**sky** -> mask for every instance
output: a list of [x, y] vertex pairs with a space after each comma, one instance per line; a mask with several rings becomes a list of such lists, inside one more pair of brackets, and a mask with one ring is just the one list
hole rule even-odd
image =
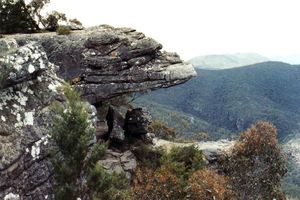
[[47, 11], [56, 10], [66, 13], [68, 18], [78, 18], [86, 27], [103, 24], [108, 24], [117, 27], [130, 27], [144, 33], [162, 44], [167, 51], [176, 52], [185, 60], [201, 55], [243, 53], [257, 53], [272, 59], [281, 60], [295, 64], [300, 64], [300, 14], [299, 10], [300, 4], [300, 0], [153, 0], [149, 1], [143, 0], [51, 0], [51, 4], [46, 8]]

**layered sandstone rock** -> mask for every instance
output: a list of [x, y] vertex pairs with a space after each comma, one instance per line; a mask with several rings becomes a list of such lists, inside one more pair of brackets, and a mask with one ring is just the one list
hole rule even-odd
[[[172, 86], [183, 83], [196, 74], [192, 66], [182, 62], [175, 53], [160, 52], [162, 46], [155, 41], [132, 29], [124, 28], [115, 29], [109, 26], [102, 26], [75, 32], [67, 36], [59, 36], [54, 33], [25, 35], [11, 35], [0, 39], [0, 145], [0, 199], [19, 199], [26, 200], [53, 199], [52, 192], [52, 167], [48, 154], [50, 149], [56, 148], [48, 134], [51, 127], [53, 116], [51, 110], [52, 102], [57, 101], [63, 103], [65, 98], [57, 88], [68, 80], [80, 92], [83, 98], [87, 101], [91, 117], [96, 117], [96, 109], [90, 104], [96, 104], [106, 99], [127, 93]], [[120, 153], [120, 162], [125, 172], [130, 171], [135, 168], [134, 159], [130, 152]], [[130, 166], [126, 166], [128, 161]]]

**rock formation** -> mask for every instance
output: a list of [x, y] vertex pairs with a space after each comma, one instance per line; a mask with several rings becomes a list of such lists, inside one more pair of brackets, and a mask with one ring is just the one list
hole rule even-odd
[[[53, 199], [52, 192], [52, 167], [48, 155], [48, 150], [54, 146], [48, 135], [52, 120], [51, 106], [54, 101], [64, 102], [64, 97], [56, 87], [68, 81], [81, 93], [82, 97], [90, 103], [95, 105], [104, 100], [128, 93], [173, 86], [184, 82], [196, 75], [192, 66], [182, 62], [177, 54], [161, 52], [162, 45], [132, 29], [126, 28], [115, 28], [108, 26], [100, 26], [86, 30], [74, 32], [70, 35], [58, 35], [54, 33], [4, 36], [0, 41], [0, 138], [0, 199], [19, 199], [26, 200]], [[119, 164], [123, 166], [122, 170], [126, 172], [135, 167], [134, 157], [129, 151], [115, 155], [110, 153], [115, 159], [120, 160]], [[96, 117], [96, 109], [89, 104], [91, 117]]]

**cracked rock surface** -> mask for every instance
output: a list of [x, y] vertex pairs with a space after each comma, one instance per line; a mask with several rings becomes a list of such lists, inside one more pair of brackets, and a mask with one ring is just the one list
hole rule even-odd
[[[197, 74], [191, 65], [183, 63], [177, 54], [162, 52], [162, 45], [141, 33], [129, 28], [115, 28], [108, 26], [100, 26], [80, 31], [76, 31], [67, 36], [54, 33], [23, 35], [10, 35], [0, 39], [0, 199], [16, 199], [29, 200], [52, 199], [52, 167], [48, 155], [49, 149], [56, 148], [48, 136], [52, 121], [51, 104], [56, 100], [63, 103], [64, 97], [56, 88], [68, 80], [80, 91], [83, 98], [92, 104], [127, 93], [172, 86], [183, 83]], [[125, 173], [133, 171], [136, 166], [135, 159], [131, 152], [126, 152], [116, 156], [119, 165]], [[108, 160], [113, 160], [111, 156]]]
[[30, 41], [38, 41], [44, 48], [50, 61], [60, 67], [59, 76], [72, 82], [81, 93], [83, 97], [92, 103], [117, 96], [124, 93], [135, 92], [172, 86], [183, 83], [197, 75], [192, 65], [184, 63], [176, 53], [170, 53], [161, 51], [162, 45], [141, 33], [129, 28], [114, 28], [106, 25], [95, 27], [80, 31], [73, 32], [72, 34], [67, 36], [57, 35], [54, 33], [45, 34], [23, 35], [16, 37], [17, 43], [27, 43]]

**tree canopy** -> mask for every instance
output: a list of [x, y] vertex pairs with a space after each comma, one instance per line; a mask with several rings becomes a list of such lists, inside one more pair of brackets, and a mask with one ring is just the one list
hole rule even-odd
[[[59, 21], [67, 21], [66, 14], [55, 11], [53, 11], [45, 16], [42, 15], [41, 12], [46, 5], [51, 2], [48, 0], [32, 0], [26, 4], [24, 0], [0, 0], [0, 34], [25, 33], [31, 33], [39, 31], [42, 29], [49, 31], [56, 31], [59, 26]], [[76, 24], [81, 23], [75, 19], [71, 20], [69, 21]]]
[[34, 32], [40, 29], [37, 23], [32, 16], [28, 7], [25, 3], [24, 0], [1, 0], [0, 3], [0, 33], [8, 34], [15, 33], [29, 33]]

